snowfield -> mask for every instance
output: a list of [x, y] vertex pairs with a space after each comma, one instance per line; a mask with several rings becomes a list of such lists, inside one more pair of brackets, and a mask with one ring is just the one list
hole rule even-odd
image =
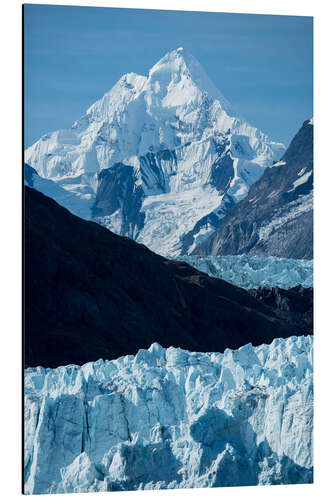
[[249, 344], [236, 351], [227, 350], [223, 353], [197, 353], [171, 347], [166, 349], [155, 343], [147, 350], [139, 350], [136, 356], [127, 356], [111, 361], [98, 360], [80, 367], [72, 365], [55, 369], [29, 368], [25, 370], [25, 494], [48, 493], [227, 486], [267, 484], [312, 483], [312, 421], [313, 411], [312, 354], [312, 337], [291, 337], [274, 340], [272, 344], [255, 347]]
[[271, 256], [267, 257], [248, 256], [244, 255], [218, 256], [211, 256], [203, 257], [186, 255], [178, 258], [176, 260], [184, 261], [195, 268], [215, 278], [219, 278], [246, 289], [257, 288], [260, 286], [276, 287], [288, 289], [301, 284], [304, 288], [313, 287], [313, 260], [280, 258]]

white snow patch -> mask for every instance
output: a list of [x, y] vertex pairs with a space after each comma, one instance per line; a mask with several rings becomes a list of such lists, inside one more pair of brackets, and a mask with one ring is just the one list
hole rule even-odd
[[279, 193], [279, 191], [275, 190], [274, 190], [266, 197], [268, 198], [272, 198], [278, 195]]
[[271, 166], [274, 167], [286, 165], [286, 162], [284, 161], [279, 161], [275, 163]]
[[256, 196], [250, 199], [249, 200], [250, 203], [255, 203], [259, 200], [260, 196]]
[[299, 186], [307, 182], [307, 181], [310, 177], [312, 174], [312, 170], [311, 170], [300, 177], [300, 178], [295, 181], [294, 180], [293, 187], [287, 192], [291, 192], [293, 191]]

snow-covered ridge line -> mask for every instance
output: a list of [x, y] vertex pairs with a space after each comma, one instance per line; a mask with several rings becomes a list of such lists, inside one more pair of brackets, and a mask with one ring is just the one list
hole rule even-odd
[[291, 337], [287, 339], [275, 339], [272, 344], [254, 347], [250, 344], [234, 351], [228, 349], [223, 353], [195, 353], [172, 347], [165, 349], [155, 343], [147, 350], [139, 350], [136, 356], [125, 356], [113, 361], [97, 361], [81, 366], [71, 365], [55, 369], [29, 368], [25, 370], [25, 493], [48, 493], [221, 486], [312, 482], [312, 337]]
[[193, 256], [181, 256], [176, 260], [182, 260], [199, 270], [206, 273], [212, 277], [219, 278], [246, 289], [257, 288], [260, 286], [276, 287], [288, 289], [301, 284], [304, 288], [313, 287], [313, 260], [280, 258], [271, 256], [269, 257], [263, 257], [240, 255], [233, 255], [231, 256], [209, 256], [205, 257]]

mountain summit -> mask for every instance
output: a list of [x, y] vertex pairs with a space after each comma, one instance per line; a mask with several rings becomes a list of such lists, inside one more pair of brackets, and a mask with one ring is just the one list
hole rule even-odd
[[264, 169], [282, 156], [285, 146], [271, 141], [266, 135], [236, 115], [227, 101], [216, 88], [196, 59], [181, 47], [170, 52], [154, 65], [146, 77], [131, 73], [125, 75], [68, 130], [60, 130], [46, 135], [26, 150], [25, 160], [42, 177], [52, 180], [84, 201], [86, 206], [84, 213], [77, 209], [83, 204], [73, 203], [72, 212], [86, 218], [86, 209], [94, 220], [119, 234], [129, 236], [160, 254], [172, 256], [188, 253], [213, 232], [222, 218], [234, 204], [246, 195], [250, 186], [260, 177]]
[[[149, 73], [149, 78], [153, 81], [160, 81], [163, 79], [173, 86], [173, 94], [178, 89], [179, 97], [183, 99], [184, 104], [188, 104], [198, 96], [197, 88], [202, 92], [206, 92], [209, 96], [220, 101], [223, 105], [224, 110], [230, 112], [232, 107], [222, 95], [209, 78], [204, 69], [192, 55], [181, 47], [168, 53], [157, 63], [153, 67]], [[179, 101], [170, 101], [170, 106], [178, 105]]]

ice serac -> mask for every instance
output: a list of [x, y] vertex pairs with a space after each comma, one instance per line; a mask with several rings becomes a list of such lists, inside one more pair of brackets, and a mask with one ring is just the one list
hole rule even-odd
[[192, 253], [198, 255], [232, 255], [239, 254], [282, 257], [297, 259], [313, 259], [313, 119], [305, 121], [281, 159], [270, 168], [266, 169], [260, 179], [252, 185], [247, 196], [231, 208], [227, 215], [220, 223], [216, 231], [194, 249]]
[[134, 356], [127, 356], [111, 361], [99, 361], [82, 366], [70, 365], [54, 369], [30, 368], [25, 370], [25, 494], [149, 489], [309, 483], [313, 481], [312, 446], [313, 393], [312, 337], [290, 337], [286, 339], [275, 339], [272, 344], [255, 347], [249, 344], [235, 351], [227, 349], [223, 354], [191, 352], [171, 347], [166, 350], [155, 343], [147, 350], [141, 350]]
[[286, 289], [301, 285], [305, 288], [313, 287], [313, 260], [303, 259], [292, 259], [273, 257], [274, 256], [264, 257], [241, 255], [211, 256], [202, 257], [194, 255], [188, 256], [184, 255], [177, 259], [185, 262], [212, 277], [219, 278], [246, 289], [250, 289], [264, 286], [269, 287], [278, 287]]
[[26, 161], [43, 177], [51, 179], [65, 189], [92, 202], [92, 217], [116, 233], [133, 238], [160, 254], [174, 256], [189, 252], [215, 230], [220, 220], [236, 202], [245, 196], [251, 184], [259, 178], [265, 168], [281, 157], [285, 146], [271, 141], [266, 135], [240, 118], [210, 80], [196, 59], [180, 47], [168, 53], [144, 76], [131, 73], [125, 75], [68, 130], [57, 131], [46, 135], [26, 150]]

